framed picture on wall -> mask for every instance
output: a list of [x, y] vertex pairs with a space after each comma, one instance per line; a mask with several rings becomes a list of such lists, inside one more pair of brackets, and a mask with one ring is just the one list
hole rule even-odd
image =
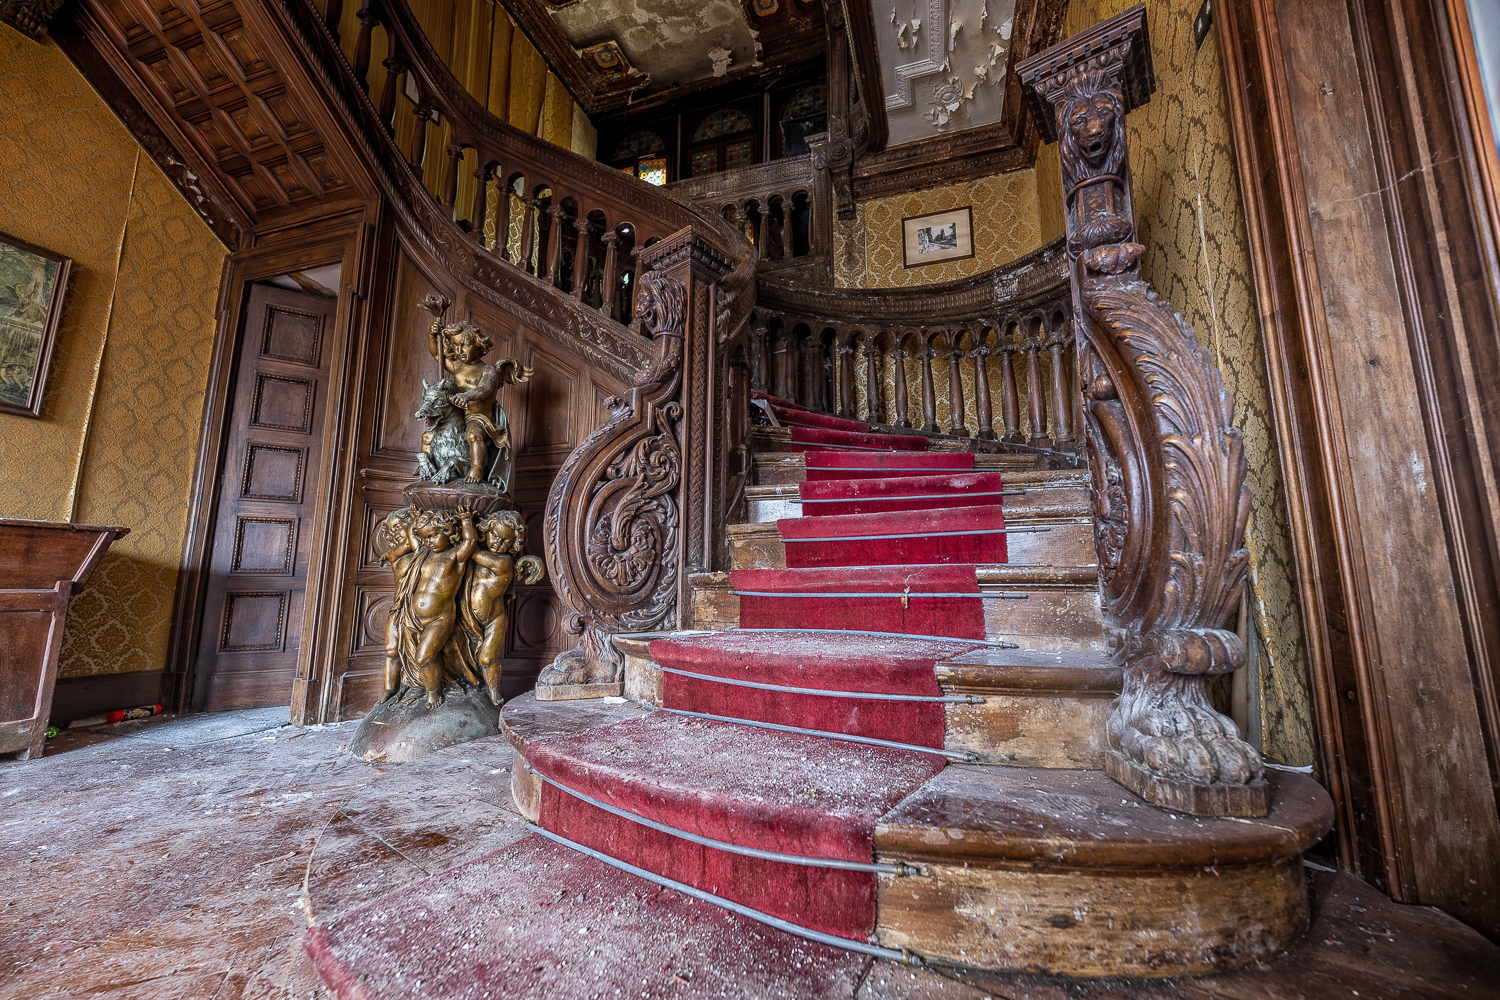
[[967, 206], [942, 212], [903, 219], [904, 267], [910, 268], [974, 257], [972, 230], [972, 208]]
[[40, 416], [43, 390], [55, 345], [72, 259], [0, 233], [0, 411], [36, 418]]

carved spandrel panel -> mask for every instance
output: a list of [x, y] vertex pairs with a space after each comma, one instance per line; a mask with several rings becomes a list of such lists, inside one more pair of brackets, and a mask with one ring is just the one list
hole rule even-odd
[[525, 403], [527, 422], [522, 448], [529, 457], [544, 454], [567, 454], [575, 446], [575, 395], [579, 382], [579, 373], [576, 367], [554, 354], [529, 345], [525, 362], [536, 372], [526, 386]]

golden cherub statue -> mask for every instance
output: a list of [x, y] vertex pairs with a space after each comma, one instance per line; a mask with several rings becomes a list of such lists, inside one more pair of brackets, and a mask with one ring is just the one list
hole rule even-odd
[[503, 491], [508, 490], [512, 460], [512, 447], [505, 413], [496, 400], [500, 386], [528, 381], [534, 372], [514, 358], [504, 357], [491, 366], [482, 360], [494, 346], [493, 340], [468, 321], [459, 321], [445, 325], [441, 318], [451, 302], [440, 295], [428, 295], [420, 303], [435, 317], [429, 331], [429, 349], [445, 376], [431, 386], [424, 381], [424, 402], [416, 415], [431, 422], [432, 429], [424, 434], [418, 469], [419, 478], [443, 484], [461, 474], [466, 481], [495, 483]]

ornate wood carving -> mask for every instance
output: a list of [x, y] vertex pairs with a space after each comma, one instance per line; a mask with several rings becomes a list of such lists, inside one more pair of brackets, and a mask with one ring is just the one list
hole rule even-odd
[[1131, 205], [1125, 114], [1149, 98], [1153, 85], [1144, 4], [1018, 66], [1041, 136], [1061, 141], [1068, 247], [1080, 344], [1079, 376], [1084, 398], [1084, 438], [1093, 480], [1101, 585], [1108, 613], [1121, 634], [1125, 685], [1111, 712], [1109, 773], [1151, 802], [1198, 814], [1266, 815], [1268, 801], [1259, 752], [1241, 741], [1234, 723], [1211, 709], [1206, 692], [1210, 677], [1242, 667], [1246, 654], [1239, 636], [1222, 628], [1241, 594], [1249, 557], [1242, 543], [1250, 502], [1240, 431], [1230, 425], [1233, 403], [1208, 352], [1199, 347], [1193, 330], [1142, 278]]
[[62, 0], [3, 0], [0, 4], [0, 21], [15, 28], [32, 39], [39, 41], [47, 33], [50, 20], [62, 5]]

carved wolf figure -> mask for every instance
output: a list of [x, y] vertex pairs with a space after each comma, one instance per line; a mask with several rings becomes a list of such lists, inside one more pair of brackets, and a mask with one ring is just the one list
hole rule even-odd
[[428, 422], [429, 430], [422, 435], [422, 450], [418, 460], [418, 478], [441, 484], [464, 476], [469, 467], [469, 448], [465, 438], [466, 420], [465, 411], [451, 402], [451, 397], [459, 391], [454, 380], [446, 379], [430, 384], [423, 379], [424, 392], [422, 406], [416, 411], [415, 416]]

